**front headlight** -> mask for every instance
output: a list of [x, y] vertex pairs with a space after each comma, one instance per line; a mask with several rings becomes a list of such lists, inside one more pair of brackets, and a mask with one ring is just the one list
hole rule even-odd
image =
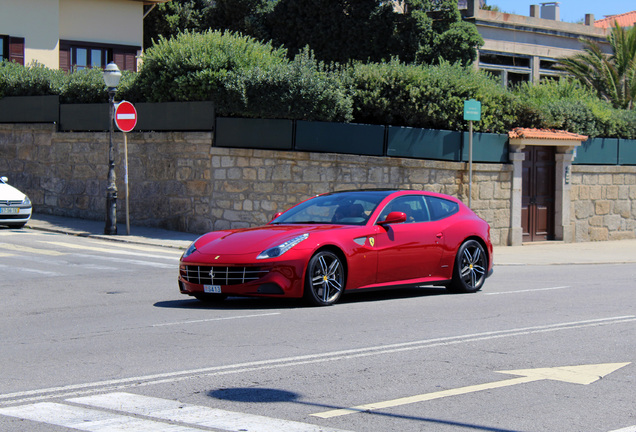
[[32, 204], [29, 198], [25, 194], [25, 197], [23, 201], [22, 200], [22, 205], [31, 206]]
[[275, 258], [280, 256], [301, 242], [309, 237], [309, 233], [305, 233], [286, 242], [274, 247], [268, 249], [260, 253], [257, 257], [257, 259], [262, 259]]
[[182, 259], [187, 257], [197, 250], [195, 245], [196, 241], [189, 246], [183, 254], [182, 257]]

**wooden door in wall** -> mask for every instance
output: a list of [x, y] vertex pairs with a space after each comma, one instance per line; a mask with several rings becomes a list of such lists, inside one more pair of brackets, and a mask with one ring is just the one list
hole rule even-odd
[[552, 240], [554, 236], [555, 204], [555, 147], [529, 146], [524, 149], [525, 157], [523, 164], [522, 191], [522, 217], [523, 241], [528, 242]]

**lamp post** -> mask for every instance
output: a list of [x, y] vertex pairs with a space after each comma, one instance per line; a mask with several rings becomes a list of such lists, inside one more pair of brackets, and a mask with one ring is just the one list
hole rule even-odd
[[103, 79], [108, 89], [109, 101], [109, 149], [108, 182], [106, 196], [106, 221], [104, 233], [108, 235], [113, 235], [117, 234], [116, 203], [117, 197], [117, 192], [115, 168], [113, 138], [114, 108], [114, 99], [117, 87], [121, 77], [121, 73], [115, 62], [110, 62], [103, 71]]

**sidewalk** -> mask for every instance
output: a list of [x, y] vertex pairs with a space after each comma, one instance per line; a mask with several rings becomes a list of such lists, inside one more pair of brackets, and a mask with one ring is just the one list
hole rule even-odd
[[[494, 251], [495, 265], [542, 265], [636, 263], [636, 239], [629, 240], [579, 243], [547, 242], [528, 244], [521, 246], [495, 246]], [[34, 214], [28, 223], [27, 228], [38, 230], [131, 243], [185, 249], [200, 235], [139, 226], [130, 226], [131, 235], [126, 235], [126, 228], [124, 224], [118, 224], [118, 235], [104, 235], [105, 222], [46, 215]]]
[[126, 235], [126, 224], [117, 224], [117, 235], [104, 235], [105, 222], [48, 215], [34, 214], [27, 224], [25, 229], [31, 229], [43, 231], [62, 233], [70, 235], [89, 237], [121, 242], [182, 249], [186, 249], [199, 235], [155, 228], [136, 226], [130, 226], [130, 235]]

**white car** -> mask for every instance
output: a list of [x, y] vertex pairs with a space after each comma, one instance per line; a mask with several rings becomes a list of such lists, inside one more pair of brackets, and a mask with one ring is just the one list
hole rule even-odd
[[32, 212], [32, 203], [28, 197], [17, 189], [9, 185], [7, 177], [0, 177], [0, 225], [5, 225], [14, 228], [21, 228], [27, 223], [31, 216]]

